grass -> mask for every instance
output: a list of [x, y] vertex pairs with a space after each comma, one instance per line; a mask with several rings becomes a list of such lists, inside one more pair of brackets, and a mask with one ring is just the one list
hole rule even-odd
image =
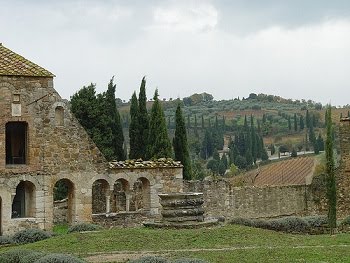
[[[335, 236], [325, 235], [312, 236], [308, 235], [296, 235], [280, 233], [272, 231], [233, 225], [227, 225], [221, 227], [181, 230], [135, 228], [104, 230], [96, 232], [63, 234], [40, 242], [19, 246], [24, 248], [47, 252], [66, 253], [74, 254], [83, 257], [100, 253], [111, 253], [121, 251], [133, 253], [144, 251], [152, 251], [157, 254], [162, 254], [172, 258], [185, 257], [195, 257], [205, 259], [211, 262], [318, 262], [322, 261], [329, 262], [345, 262], [350, 256], [350, 234], [339, 234]], [[0, 252], [9, 249], [8, 247], [1, 247]]]
[[54, 225], [53, 229], [53, 233], [58, 235], [67, 234], [69, 226], [67, 225], [69, 224], [57, 224], [59, 225]]

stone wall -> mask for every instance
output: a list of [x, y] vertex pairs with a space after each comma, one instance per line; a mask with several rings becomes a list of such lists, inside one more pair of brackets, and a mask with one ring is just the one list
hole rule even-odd
[[232, 218], [236, 217], [253, 218], [269, 218], [294, 215], [312, 215], [320, 213], [320, 204], [317, 203], [311, 185], [282, 186], [258, 187], [251, 186], [247, 187], [233, 187], [228, 180], [220, 179], [218, 180], [206, 180], [202, 182], [196, 181], [187, 182], [184, 187], [184, 191], [197, 192], [204, 192], [204, 206], [206, 213], [206, 217], [219, 217]]
[[350, 118], [343, 118], [340, 122], [339, 129], [339, 133], [341, 156], [341, 160], [337, 175], [337, 217], [343, 218], [350, 215], [349, 206], [350, 208]]

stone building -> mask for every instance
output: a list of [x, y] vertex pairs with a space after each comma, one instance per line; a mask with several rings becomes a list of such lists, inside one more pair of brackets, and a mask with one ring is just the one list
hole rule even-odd
[[149, 167], [145, 166], [120, 169], [108, 163], [82, 127], [70, 111], [69, 102], [61, 98], [54, 88], [53, 81], [54, 75], [50, 72], [17, 54], [0, 44], [0, 206], [0, 234], [10, 234], [22, 229], [30, 227], [37, 227], [43, 229], [51, 229], [54, 221], [54, 189], [59, 181], [68, 188], [66, 213], [63, 220], [70, 223], [79, 222], [91, 222], [94, 214], [103, 214], [95, 219], [112, 218], [114, 214], [123, 217], [130, 217], [130, 214], [141, 214], [147, 217], [159, 215], [159, 207], [158, 192], [169, 190], [181, 191], [182, 179], [182, 167], [175, 163], [164, 167], [160, 164]]

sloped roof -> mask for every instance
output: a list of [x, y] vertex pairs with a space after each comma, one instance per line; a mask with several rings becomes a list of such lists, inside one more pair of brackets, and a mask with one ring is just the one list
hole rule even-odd
[[55, 75], [43, 68], [21, 56], [16, 53], [5, 47], [0, 43], [0, 75], [7, 76], [20, 76], [43, 77], [55, 77]]

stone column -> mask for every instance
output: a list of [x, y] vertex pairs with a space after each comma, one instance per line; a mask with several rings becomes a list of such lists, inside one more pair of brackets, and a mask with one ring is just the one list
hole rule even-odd
[[110, 213], [110, 195], [106, 195], [106, 212], [107, 214]]
[[129, 212], [130, 208], [130, 197], [129, 193], [125, 193], [126, 195], [126, 212]]

